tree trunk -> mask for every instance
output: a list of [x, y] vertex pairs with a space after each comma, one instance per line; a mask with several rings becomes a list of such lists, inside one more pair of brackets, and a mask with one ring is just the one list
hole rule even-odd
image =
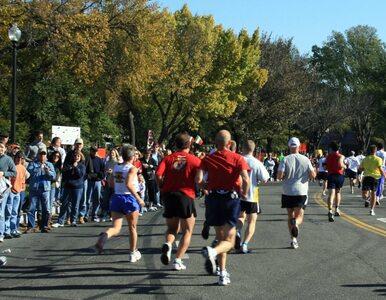
[[135, 131], [134, 116], [131, 110], [129, 112], [130, 131], [130, 142], [134, 147], [136, 143]]

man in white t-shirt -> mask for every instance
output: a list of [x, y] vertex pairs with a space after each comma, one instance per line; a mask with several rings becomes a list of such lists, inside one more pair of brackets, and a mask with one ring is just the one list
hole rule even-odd
[[[261, 182], [265, 183], [269, 180], [270, 176], [263, 163], [256, 159], [253, 155], [255, 144], [252, 140], [246, 140], [243, 145], [243, 156], [251, 170], [248, 171], [250, 180], [250, 188], [245, 199], [240, 198], [240, 216], [238, 220], [236, 237], [235, 248], [240, 250], [244, 254], [248, 254], [248, 245], [254, 234], [257, 216], [260, 212], [259, 195], [259, 190], [258, 183]], [[247, 227], [246, 227], [243, 241], [241, 244], [241, 231], [246, 219], [247, 223]]]
[[[358, 188], [361, 188], [361, 186], [363, 175], [363, 169], [362, 171], [359, 167], [358, 169], [357, 178], [358, 184]], [[359, 150], [358, 153], [358, 155], [356, 156], [359, 166], [365, 157], [362, 150]]]
[[326, 169], [325, 168], [325, 164], [327, 153], [327, 151], [324, 151], [322, 156], [319, 158], [318, 163], [317, 176], [319, 181], [322, 186], [322, 195], [325, 196], [326, 196], [327, 185], [327, 181], [328, 173]]
[[359, 165], [359, 162], [356, 156], [355, 155], [355, 151], [351, 151], [350, 154], [351, 155], [344, 160], [344, 161], [347, 166], [346, 171], [346, 175], [349, 179], [350, 180], [350, 184], [351, 194], [354, 194], [354, 186], [356, 182], [357, 178], [358, 169]]
[[299, 231], [299, 226], [303, 221], [304, 215], [304, 211], [308, 202], [308, 180], [316, 177], [316, 173], [309, 159], [299, 153], [300, 142], [298, 138], [292, 137], [288, 142], [290, 154], [284, 158], [281, 162], [278, 169], [278, 178], [279, 180], [283, 179], [282, 208], [286, 208], [288, 213], [288, 226], [291, 238], [291, 248], [295, 249], [299, 247], [298, 245], [297, 238]]

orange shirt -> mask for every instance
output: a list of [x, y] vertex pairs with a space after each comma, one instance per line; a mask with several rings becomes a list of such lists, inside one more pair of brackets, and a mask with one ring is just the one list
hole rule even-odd
[[26, 190], [26, 168], [21, 164], [17, 164], [16, 167], [17, 172], [17, 176], [15, 177], [11, 177], [12, 189], [10, 190], [14, 193], [18, 193]]

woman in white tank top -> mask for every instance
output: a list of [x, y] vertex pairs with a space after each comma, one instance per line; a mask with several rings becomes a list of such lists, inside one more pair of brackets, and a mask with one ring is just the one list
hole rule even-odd
[[110, 209], [113, 222], [112, 226], [106, 232], [101, 234], [95, 246], [98, 254], [102, 253], [105, 242], [110, 238], [119, 234], [122, 227], [123, 217], [125, 216], [127, 220], [129, 228], [130, 250], [129, 262], [133, 263], [137, 261], [141, 258], [141, 254], [137, 248], [137, 225], [140, 207], [145, 204], [137, 192], [139, 190], [138, 185], [137, 168], [133, 164], [135, 153], [135, 147], [122, 147], [122, 153], [123, 163], [115, 166], [109, 181], [109, 186], [114, 189], [114, 196], [113, 196]]

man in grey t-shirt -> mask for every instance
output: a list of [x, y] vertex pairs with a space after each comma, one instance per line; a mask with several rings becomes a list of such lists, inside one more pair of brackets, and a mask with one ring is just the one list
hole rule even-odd
[[288, 142], [290, 154], [281, 161], [279, 166], [277, 176], [278, 180], [284, 180], [283, 184], [282, 203], [282, 208], [286, 208], [288, 213], [288, 226], [291, 237], [291, 248], [295, 249], [298, 248], [297, 238], [300, 224], [303, 223], [304, 213], [308, 200], [308, 180], [316, 177], [316, 173], [309, 159], [299, 153], [300, 142], [298, 138], [292, 137]]

